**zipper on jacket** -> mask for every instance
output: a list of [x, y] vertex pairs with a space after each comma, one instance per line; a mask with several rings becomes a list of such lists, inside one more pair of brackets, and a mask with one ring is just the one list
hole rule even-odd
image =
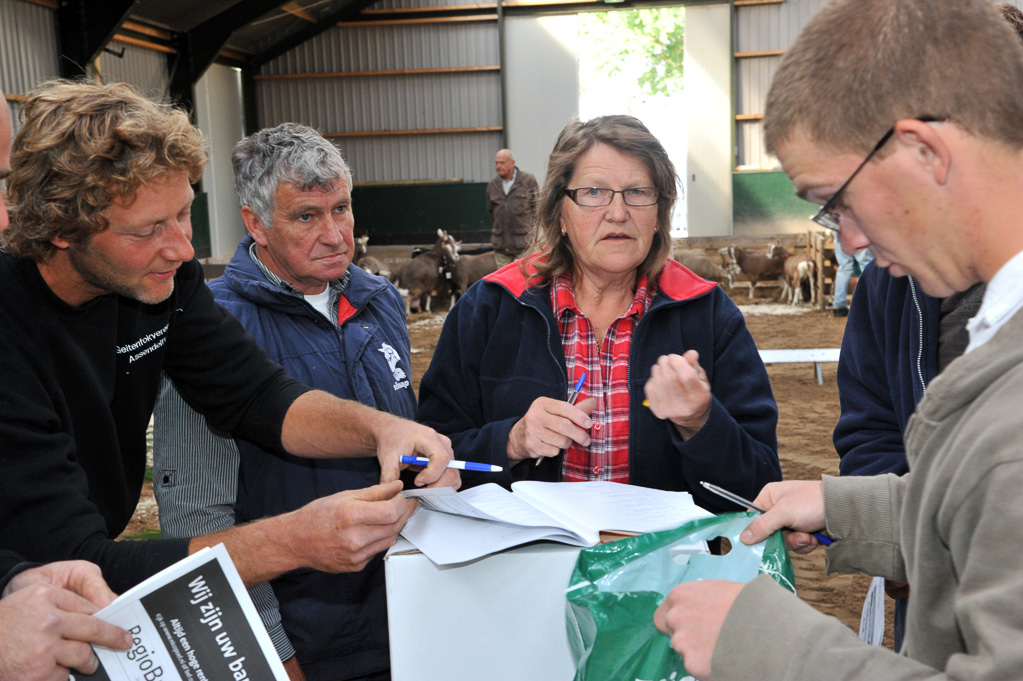
[[914, 305], [917, 312], [919, 323], [919, 334], [917, 355], [915, 363], [917, 375], [922, 387], [922, 395], [926, 395], [927, 386], [922, 374], [922, 358], [924, 338], [924, 328], [922, 308], [918, 298], [914, 281], [913, 276], [907, 276]]
[[523, 306], [537, 311], [545, 325], [547, 333], [547, 347], [549, 355], [560, 370], [564, 380], [564, 385], [563, 394], [567, 400], [568, 391], [567, 362], [559, 362], [557, 356], [553, 353], [551, 341], [552, 332], [550, 322], [541, 309], [536, 306], [513, 295], [503, 286], [497, 283], [514, 300], [519, 304]]

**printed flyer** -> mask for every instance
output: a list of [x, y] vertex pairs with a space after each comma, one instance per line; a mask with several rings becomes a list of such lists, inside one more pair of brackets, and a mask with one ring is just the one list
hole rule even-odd
[[151, 681], [220, 681], [225, 680], [288, 681], [288, 677], [225, 547], [221, 544], [195, 553], [124, 593], [110, 605], [97, 613], [97, 617], [126, 629], [133, 635], [133, 645], [127, 652], [95, 647], [101, 667], [92, 675], [73, 673], [70, 680]]

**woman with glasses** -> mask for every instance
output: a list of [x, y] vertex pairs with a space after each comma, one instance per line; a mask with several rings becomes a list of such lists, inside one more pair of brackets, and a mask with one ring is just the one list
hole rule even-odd
[[777, 410], [764, 366], [740, 312], [721, 289], [670, 259], [670, 218], [676, 198], [677, 176], [664, 148], [639, 120], [626, 116], [610, 116], [570, 124], [561, 133], [548, 162], [547, 178], [537, 202], [537, 221], [529, 254], [476, 283], [449, 313], [430, 367], [421, 381], [419, 419], [451, 438], [457, 458], [503, 466], [502, 478], [462, 476], [466, 484], [523, 479], [554, 481], [606, 480], [691, 493], [702, 506], [713, 511], [737, 509], [701, 488], [700, 481], [712, 482], [738, 494], [755, 496], [766, 483], [781, 479], [776, 440]]

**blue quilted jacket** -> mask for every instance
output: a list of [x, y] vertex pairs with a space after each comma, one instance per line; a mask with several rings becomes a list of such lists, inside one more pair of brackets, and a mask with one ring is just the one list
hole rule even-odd
[[[410, 348], [403, 302], [392, 284], [355, 266], [350, 266], [351, 279], [341, 300], [338, 329], [304, 300], [281, 290], [265, 279], [247, 252], [252, 238], [243, 239], [222, 277], [209, 283], [217, 302], [227, 308], [268, 353], [290, 376], [311, 386], [404, 417], [414, 417], [417, 402], [411, 384]], [[382, 559], [378, 556], [360, 573], [334, 575], [303, 569], [285, 574], [272, 582], [287, 632], [309, 681], [360, 676], [389, 667], [385, 590]], [[317, 498], [345, 490], [364, 488], [379, 483], [380, 468], [375, 458], [315, 460], [270, 453], [241, 440], [237, 517], [239, 523], [293, 510]]]

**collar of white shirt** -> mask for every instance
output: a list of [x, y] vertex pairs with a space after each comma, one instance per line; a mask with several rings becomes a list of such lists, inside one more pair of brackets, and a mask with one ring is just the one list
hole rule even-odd
[[988, 284], [980, 310], [966, 325], [971, 339], [965, 353], [976, 349], [992, 338], [1004, 324], [1016, 314], [1023, 306], [1023, 286], [1019, 286], [1023, 278], [1023, 250], [1006, 263], [995, 275]]
[[517, 177], [517, 168], [518, 167], [514, 168], [512, 177], [506, 180], [502, 179], [502, 184], [503, 192], [507, 195], [509, 192]]

